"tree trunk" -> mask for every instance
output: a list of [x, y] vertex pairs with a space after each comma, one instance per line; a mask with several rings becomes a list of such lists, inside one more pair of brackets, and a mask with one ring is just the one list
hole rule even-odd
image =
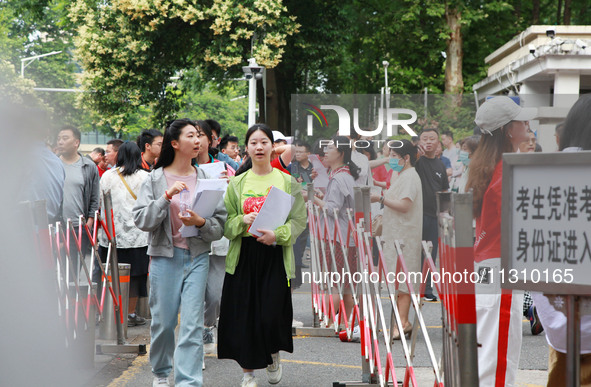
[[571, 0], [565, 0], [564, 3], [564, 7], [563, 24], [566, 25], [570, 25], [571, 23]]
[[556, 20], [556, 24], [560, 24], [561, 22], [562, 4], [562, 0], [558, 0], [557, 13]]
[[270, 126], [272, 130], [277, 130], [283, 133], [287, 136], [291, 135], [291, 120], [290, 101], [291, 91], [286, 91], [284, 74], [277, 68], [272, 69], [267, 69], [267, 89], [265, 97], [267, 101], [266, 118], [266, 123]]
[[450, 30], [450, 35], [447, 41], [445, 79], [445, 94], [462, 94], [464, 85], [462, 72], [463, 56], [463, 40], [461, 30], [461, 13], [456, 9], [446, 9], [446, 18], [447, 24]]
[[540, 17], [540, 0], [534, 0], [533, 3], [532, 19], [532, 23], [533, 25], [537, 25], [539, 23]]

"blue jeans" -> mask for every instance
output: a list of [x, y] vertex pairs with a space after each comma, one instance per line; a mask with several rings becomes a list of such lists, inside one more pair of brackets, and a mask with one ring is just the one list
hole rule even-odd
[[[150, 309], [152, 316], [150, 358], [153, 373], [159, 377], [167, 377], [172, 370], [173, 354], [175, 361], [175, 386], [203, 386], [202, 368], [203, 348], [203, 309], [209, 264], [209, 256], [207, 252], [195, 257], [191, 257], [189, 250], [174, 247], [174, 257], [152, 257], [150, 275], [151, 284], [149, 297]], [[179, 335], [177, 344], [175, 349], [175, 330], [178, 318], [179, 306], [181, 311]]]

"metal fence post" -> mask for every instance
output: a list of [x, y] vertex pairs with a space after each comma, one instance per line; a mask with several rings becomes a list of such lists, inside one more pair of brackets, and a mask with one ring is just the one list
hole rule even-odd
[[[444, 356], [446, 385], [455, 386], [479, 386], [475, 296], [474, 285], [468, 279], [459, 283], [452, 282], [444, 286], [445, 292], [442, 302], [442, 313], [444, 317], [444, 346], [447, 356]], [[474, 269], [473, 240], [472, 194], [444, 193], [438, 193], [438, 220], [440, 240], [441, 268], [452, 274], [456, 272], [465, 273], [472, 273]]]
[[117, 323], [116, 325], [117, 331], [117, 344], [125, 344], [124, 330], [122, 325], [123, 315], [127, 316], [127, 311], [122, 310], [123, 305], [122, 301], [120, 285], [119, 270], [116, 243], [116, 239], [114, 227], [113, 212], [112, 202], [110, 192], [110, 191], [104, 193], [104, 203], [105, 219], [107, 224], [107, 228], [112, 239], [113, 248], [111, 250], [112, 258], [110, 263], [111, 265], [111, 271], [113, 290], [118, 303], [115, 303], [115, 314], [120, 316], [116, 319]]

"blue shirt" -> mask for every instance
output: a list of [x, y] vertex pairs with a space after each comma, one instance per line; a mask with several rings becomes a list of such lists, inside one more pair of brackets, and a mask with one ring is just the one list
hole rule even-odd
[[217, 155], [216, 158], [220, 161], [226, 162], [229, 165], [235, 170], [239, 170], [237, 169], [241, 166], [240, 165], [224, 153], [220, 151]]
[[446, 169], [448, 169], [452, 168], [450, 159], [444, 156], [441, 156], [441, 160], [444, 164]]

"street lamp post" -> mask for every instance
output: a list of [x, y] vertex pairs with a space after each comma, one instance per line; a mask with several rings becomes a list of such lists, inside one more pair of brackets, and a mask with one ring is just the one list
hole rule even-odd
[[[382, 64], [384, 68], [385, 82], [385, 86], [386, 87], [382, 88], [382, 93], [385, 100], [385, 109], [389, 108], [389, 102], [390, 90], [388, 86], [388, 76], [387, 69], [389, 65], [389, 61], [383, 61]], [[381, 105], [384, 106], [384, 104]]]
[[24, 72], [25, 68], [29, 66], [32, 62], [40, 58], [61, 53], [63, 52], [61, 51], [55, 51], [48, 53], [24, 58], [21, 59], [21, 75], [20, 73], [21, 78], [24, 78]]
[[255, 124], [256, 118], [256, 81], [262, 79], [263, 75], [264, 67], [257, 65], [255, 58], [248, 59], [249, 65], [242, 68], [246, 78], [249, 82], [248, 125], [249, 128]]

